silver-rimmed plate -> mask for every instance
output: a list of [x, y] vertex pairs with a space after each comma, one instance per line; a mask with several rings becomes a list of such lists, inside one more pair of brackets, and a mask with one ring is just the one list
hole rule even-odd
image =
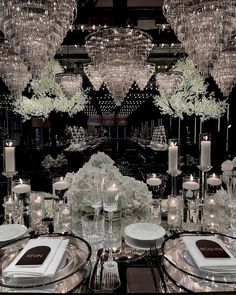
[[69, 239], [69, 243], [66, 250], [63, 258], [54, 276], [50, 277], [24, 278], [4, 277], [2, 272], [14, 259], [26, 245], [30, 238], [28, 237], [17, 240], [11, 243], [6, 247], [1, 249], [0, 263], [2, 267], [0, 271], [0, 292], [21, 292], [25, 289], [25, 292], [31, 292], [31, 290], [36, 290], [40, 293], [42, 292], [65, 293], [70, 292], [80, 286], [89, 275], [91, 268], [90, 258], [91, 256], [91, 247], [86, 241], [78, 237], [68, 235], [50, 234], [48, 235], [42, 235], [39, 237], [51, 238], [51, 239], [60, 237], [63, 239]]
[[13, 240], [17, 239], [21, 237], [26, 234], [28, 229], [27, 228], [26, 226], [19, 224], [5, 224], [0, 226], [0, 244], [12, 241]]

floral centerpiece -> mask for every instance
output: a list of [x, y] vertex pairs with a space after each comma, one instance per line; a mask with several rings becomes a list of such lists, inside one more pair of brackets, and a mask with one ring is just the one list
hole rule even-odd
[[131, 177], [123, 176], [115, 165], [113, 160], [103, 152], [98, 152], [97, 154], [93, 154], [88, 162], [74, 174], [71, 186], [67, 194], [69, 203], [73, 206], [74, 213], [73, 219], [77, 219], [77, 223], [83, 211], [84, 212], [88, 212], [93, 211], [90, 195], [94, 187], [95, 181], [102, 181], [102, 179], [106, 179], [108, 181], [113, 181], [122, 190], [122, 197], [121, 201], [122, 205], [121, 213], [123, 226], [124, 225], [131, 222], [136, 222], [142, 220], [148, 220], [150, 217], [150, 213], [152, 196], [146, 184]]

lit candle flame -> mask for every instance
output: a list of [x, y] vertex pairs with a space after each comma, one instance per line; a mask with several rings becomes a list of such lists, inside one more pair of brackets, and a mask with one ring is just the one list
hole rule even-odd
[[193, 177], [191, 173], [190, 177], [190, 181], [193, 181]]
[[213, 178], [217, 177], [216, 176], [214, 172], [213, 174]]
[[21, 178], [19, 178], [20, 184], [23, 184], [23, 182]]
[[153, 174], [153, 178], [156, 178], [156, 174], [154, 172]]

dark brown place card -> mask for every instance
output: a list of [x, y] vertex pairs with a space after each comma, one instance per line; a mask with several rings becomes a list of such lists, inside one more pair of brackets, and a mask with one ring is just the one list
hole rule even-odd
[[37, 246], [28, 250], [19, 260], [16, 264], [16, 265], [27, 266], [42, 265], [45, 260], [50, 252], [51, 250], [51, 248], [47, 246]]
[[205, 258], [230, 258], [230, 257], [226, 251], [216, 242], [215, 241], [207, 240], [201, 239], [203, 240], [198, 240], [196, 241], [196, 245], [202, 254]]

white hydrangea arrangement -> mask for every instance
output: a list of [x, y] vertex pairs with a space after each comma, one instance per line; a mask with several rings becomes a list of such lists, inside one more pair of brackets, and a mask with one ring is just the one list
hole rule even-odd
[[159, 89], [160, 95], [154, 97], [154, 103], [160, 110], [162, 114], [165, 114], [183, 119], [184, 115], [190, 116], [192, 115], [199, 116], [202, 121], [210, 119], [216, 119], [220, 117], [225, 113], [227, 106], [226, 100], [221, 101], [217, 100], [213, 92], [208, 93], [208, 85], [195, 66], [193, 62], [189, 59], [180, 59], [176, 64], [173, 70], [177, 72], [181, 72], [183, 74], [183, 78], [173, 94], [169, 97], [165, 95], [165, 92], [161, 89]]
[[34, 93], [31, 99], [25, 96], [20, 97], [13, 102], [13, 111], [21, 115], [23, 120], [24, 121], [29, 120], [32, 116], [36, 116], [45, 119], [49, 117], [49, 115], [52, 111], [59, 112], [65, 112], [72, 116], [77, 113], [83, 110], [87, 101], [87, 96], [81, 87], [76, 92], [71, 98], [67, 98], [64, 93], [60, 86], [55, 79], [56, 74], [63, 72], [62, 68], [58, 62], [54, 60], [50, 60], [40, 80], [33, 80], [31, 83], [31, 87]]
[[94, 210], [91, 206], [91, 201], [89, 197], [91, 192], [94, 187], [94, 181], [98, 180], [101, 181], [106, 178], [106, 180], [114, 182], [121, 190], [123, 192], [121, 201], [122, 207], [122, 222], [126, 224], [129, 220], [133, 222], [141, 220], [146, 220], [150, 219], [150, 215], [152, 196], [146, 184], [131, 177], [123, 176], [120, 172], [118, 168], [114, 165], [114, 161], [107, 155], [103, 152], [98, 152], [97, 154], [93, 154], [88, 162], [74, 174], [72, 183], [67, 195], [69, 202], [77, 212], [78, 216], [83, 211], [90, 211]]

